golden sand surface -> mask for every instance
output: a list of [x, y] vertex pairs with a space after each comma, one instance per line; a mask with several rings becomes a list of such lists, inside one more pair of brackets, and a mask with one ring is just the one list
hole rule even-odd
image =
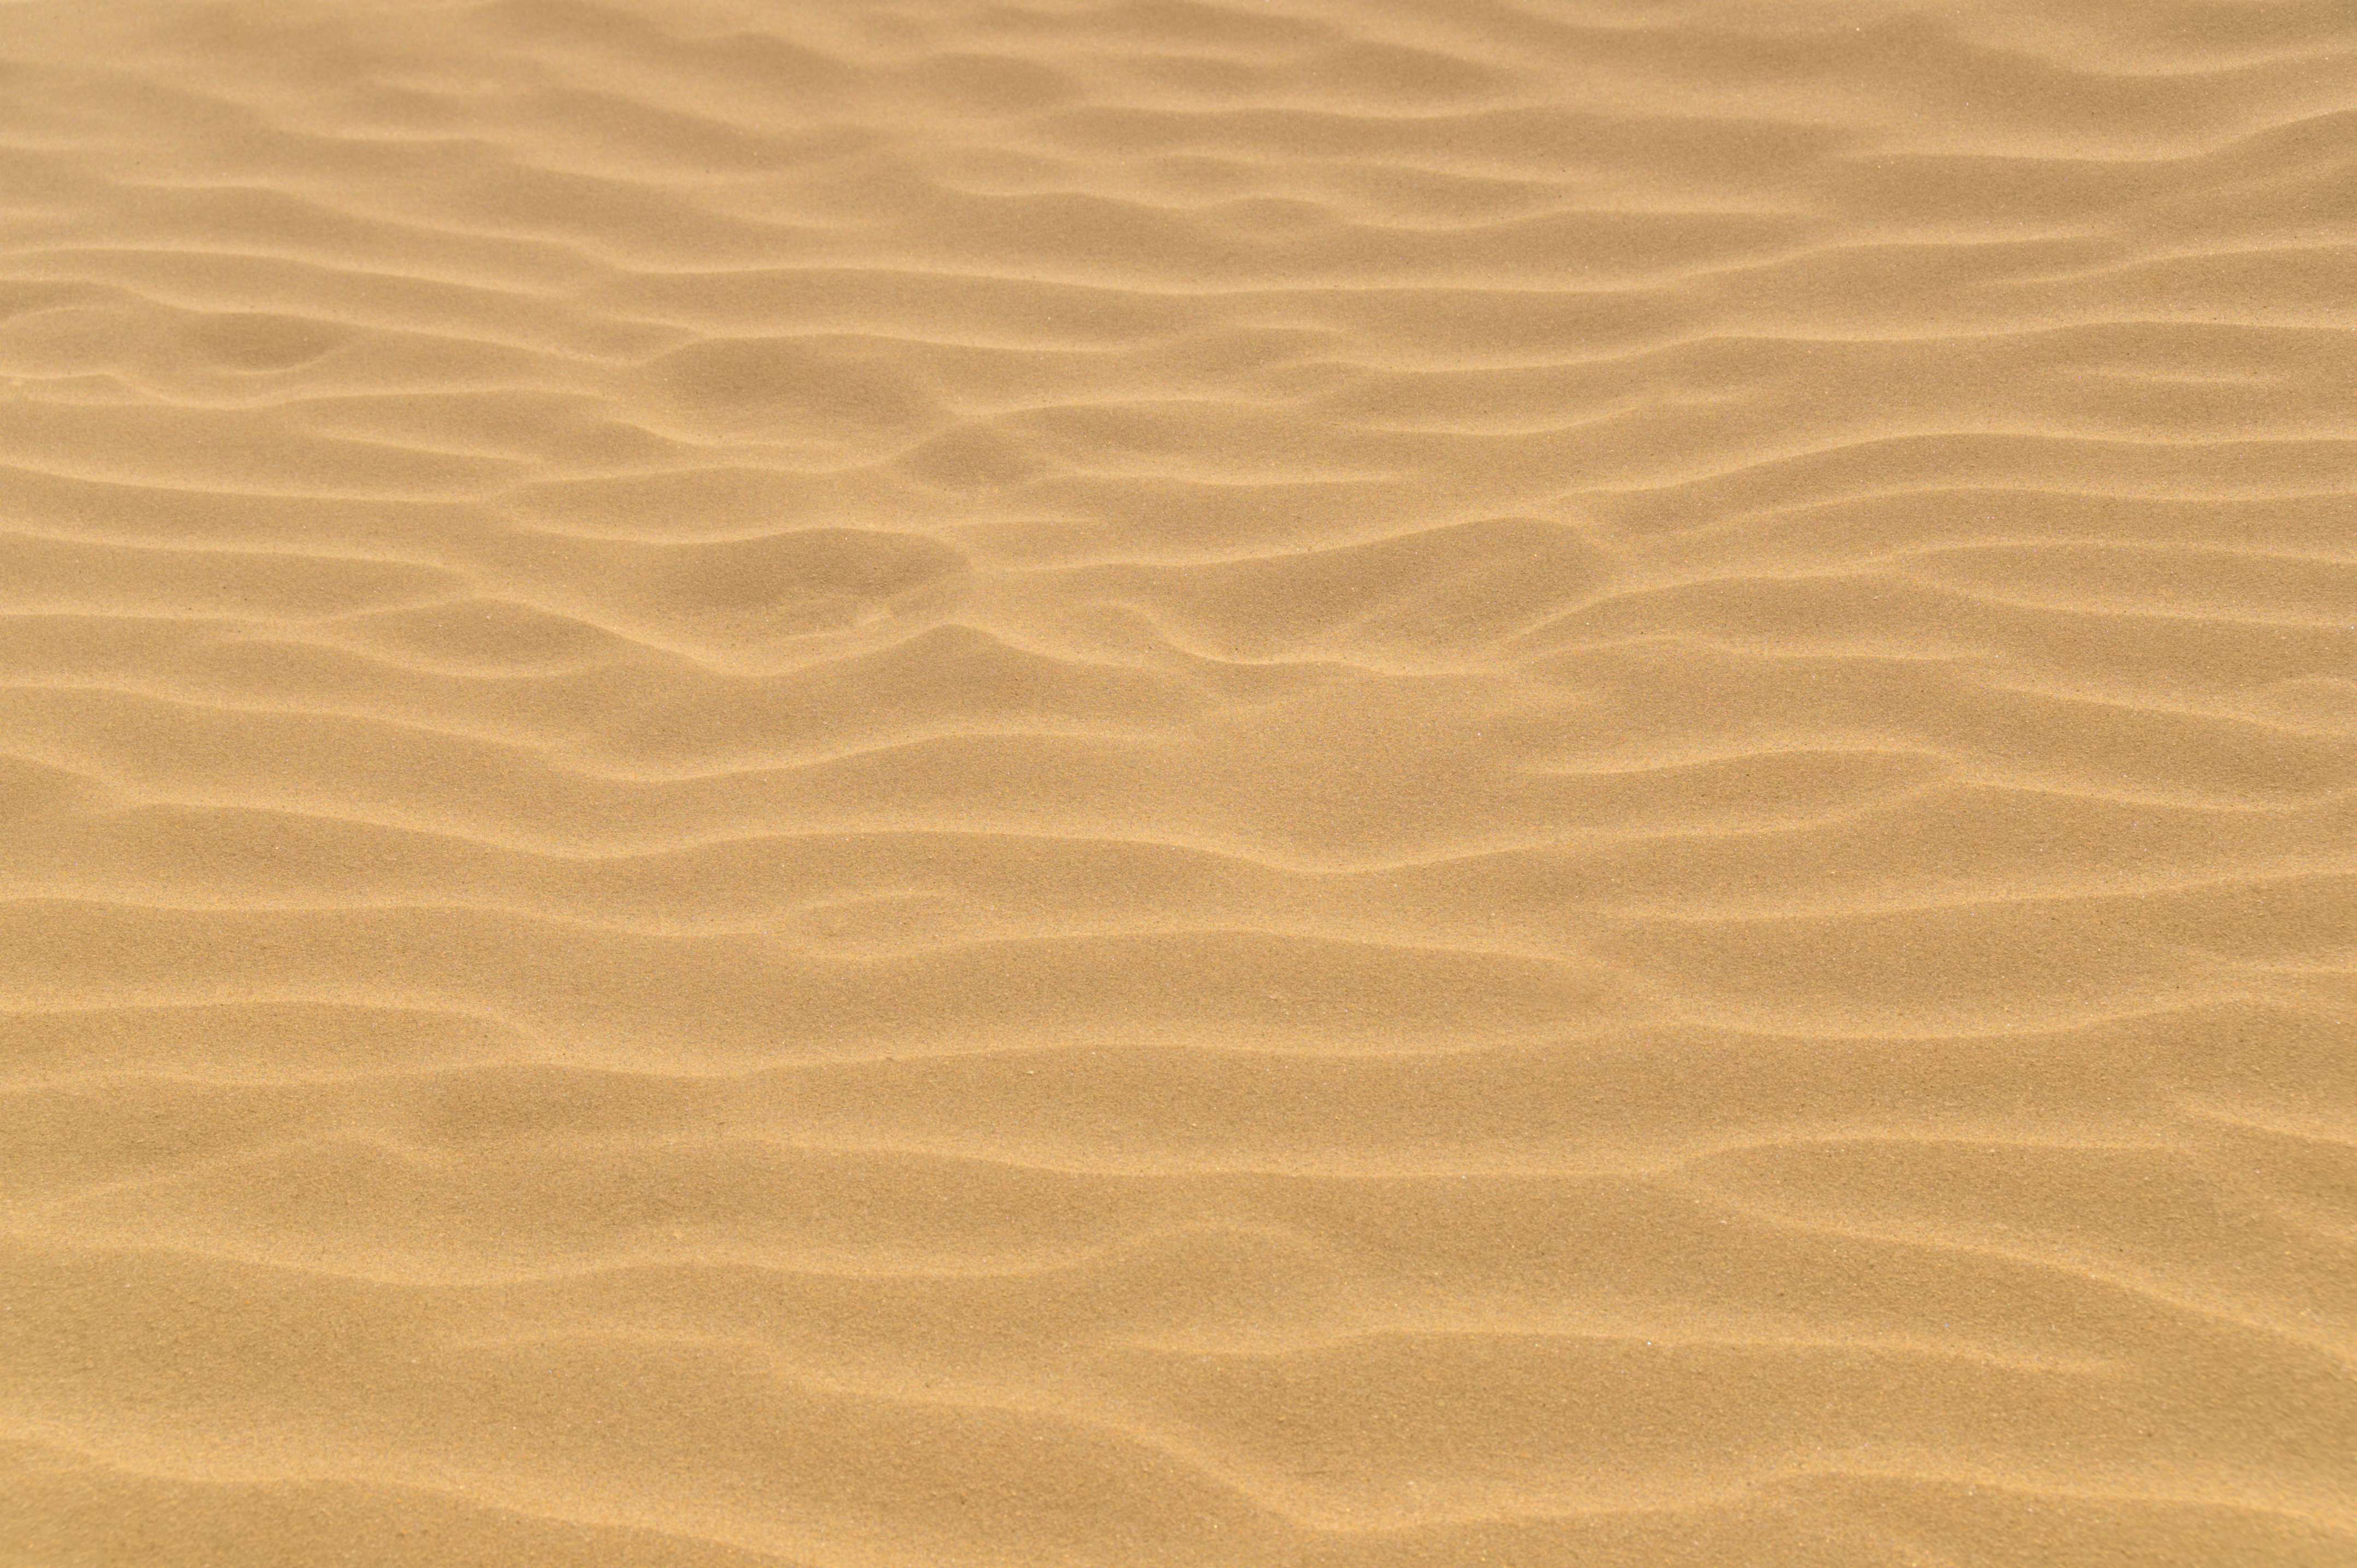
[[2319, 0], [5, 0], [0, 48], [0, 1564], [27, 1568], [1944, 1568], [2357, 1564], [2357, 5]]

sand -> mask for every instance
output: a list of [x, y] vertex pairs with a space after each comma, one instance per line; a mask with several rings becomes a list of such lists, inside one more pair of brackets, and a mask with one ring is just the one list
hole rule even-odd
[[1708, 1568], [2357, 1563], [2357, 13], [2343, 0], [9, 0], [0, 18], [0, 1554], [7, 1568]]

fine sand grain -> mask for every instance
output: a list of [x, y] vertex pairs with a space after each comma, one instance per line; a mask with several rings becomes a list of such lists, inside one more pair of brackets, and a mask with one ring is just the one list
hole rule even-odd
[[2357, 1563], [2357, 7], [2342, 0], [0, 0], [0, 1564], [7, 1568], [2219, 1568]]

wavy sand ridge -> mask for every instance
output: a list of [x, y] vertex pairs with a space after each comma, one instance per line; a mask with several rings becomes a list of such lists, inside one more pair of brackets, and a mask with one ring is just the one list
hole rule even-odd
[[1678, 5], [1631, 0], [933, 0], [31, 3], [0, 29], [0, 1563], [1134, 1566], [2341, 1563], [2357, 1555], [2357, 16], [2335, 3]]

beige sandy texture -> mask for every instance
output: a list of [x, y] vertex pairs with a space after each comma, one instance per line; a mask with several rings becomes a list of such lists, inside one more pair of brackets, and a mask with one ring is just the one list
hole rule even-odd
[[2349, 1565], [2357, 1535], [2357, 9], [2313, 3], [1501, 0], [34, 1], [0, 6], [0, 1551], [8, 1568], [1636, 1568]]

